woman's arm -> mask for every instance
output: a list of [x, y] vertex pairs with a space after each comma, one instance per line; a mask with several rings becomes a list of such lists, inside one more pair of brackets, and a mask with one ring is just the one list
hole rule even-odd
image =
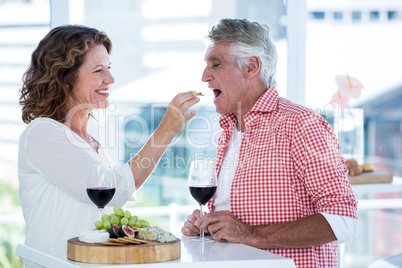
[[137, 191], [141, 187], [152, 172], [172, 140], [184, 127], [186, 122], [195, 115], [195, 110], [185, 115], [185, 113], [190, 107], [199, 102], [199, 98], [193, 93], [186, 92], [178, 94], [170, 103], [166, 112], [159, 126], [151, 136], [147, 142], [139, 152], [129, 162], [129, 164], [133, 173]]

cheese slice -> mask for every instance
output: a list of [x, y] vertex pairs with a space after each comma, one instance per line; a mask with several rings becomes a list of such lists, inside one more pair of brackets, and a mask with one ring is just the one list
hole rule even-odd
[[158, 237], [157, 241], [158, 240], [160, 242], [172, 242], [176, 240], [177, 238], [170, 232], [159, 232]]
[[88, 231], [81, 231], [79, 235], [79, 241], [87, 243], [99, 243], [107, 241], [109, 237], [109, 233], [103, 230], [92, 230]]
[[137, 231], [138, 231], [136, 237], [140, 239], [155, 241], [158, 239], [159, 229], [160, 228], [138, 228]]

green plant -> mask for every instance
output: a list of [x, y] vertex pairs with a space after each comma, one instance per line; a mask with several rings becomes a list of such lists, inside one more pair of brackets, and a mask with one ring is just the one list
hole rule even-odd
[[[16, 246], [24, 241], [25, 233], [25, 223], [22, 219], [22, 221], [0, 223], [0, 267], [5, 268], [18, 268], [23, 267], [22, 259], [14, 254]], [[0, 217], [4, 217], [8, 214], [17, 214], [22, 213], [22, 211], [18, 196], [18, 189], [13, 188], [9, 183], [0, 182], [0, 202], [2, 205], [0, 208]]]

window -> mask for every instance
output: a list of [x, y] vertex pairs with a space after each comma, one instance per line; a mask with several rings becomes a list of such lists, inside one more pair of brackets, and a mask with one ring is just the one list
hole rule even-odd
[[319, 20], [324, 20], [325, 18], [325, 12], [319, 11], [312, 11], [314, 12], [310, 12], [310, 16], [312, 19]]
[[342, 21], [343, 17], [343, 12], [337, 11], [333, 13], [333, 16], [334, 20], [338, 21]]
[[375, 21], [379, 20], [380, 16], [380, 15], [379, 11], [371, 11], [370, 14], [370, 19], [371, 21]]
[[352, 14], [352, 21], [355, 22], [360, 22], [361, 20], [362, 15], [361, 11], [353, 11]]
[[[344, 14], [342, 20], [326, 20], [319, 20], [311, 18], [307, 21], [306, 48], [306, 105], [316, 111], [328, 114], [333, 111], [330, 103], [332, 95], [338, 90], [335, 80], [335, 75], [349, 75], [360, 80], [364, 86], [361, 96], [356, 99], [350, 99], [348, 105], [352, 108], [362, 109], [364, 116], [364, 152], [361, 158], [367, 162], [375, 163], [378, 171], [391, 172], [396, 176], [402, 176], [400, 165], [402, 158], [402, 153], [400, 144], [401, 130], [401, 113], [402, 83], [399, 70], [402, 70], [402, 35], [398, 34], [402, 32], [402, 22], [398, 17], [402, 9], [402, 5], [394, 1], [340, 1], [332, 0], [326, 1], [327, 9], [322, 12], [331, 12], [335, 10]], [[376, 259], [396, 254], [401, 246], [401, 241], [393, 239], [400, 229], [401, 209], [358, 209], [359, 220], [359, 233], [356, 239], [344, 245], [344, 267], [366, 267]], [[400, 202], [401, 194], [358, 194], [357, 198], [363, 201], [367, 198], [393, 198]], [[309, 11], [322, 8], [320, 1], [307, 0]], [[339, 122], [337, 116], [335, 123]], [[383, 247], [378, 245], [388, 245]]]

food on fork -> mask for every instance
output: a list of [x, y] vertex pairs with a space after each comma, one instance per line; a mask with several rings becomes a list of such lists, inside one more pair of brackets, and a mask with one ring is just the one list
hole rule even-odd
[[187, 91], [193, 93], [194, 93], [198, 96], [203, 96], [205, 95], [201, 92], [197, 91], [190, 90], [192, 91]]

